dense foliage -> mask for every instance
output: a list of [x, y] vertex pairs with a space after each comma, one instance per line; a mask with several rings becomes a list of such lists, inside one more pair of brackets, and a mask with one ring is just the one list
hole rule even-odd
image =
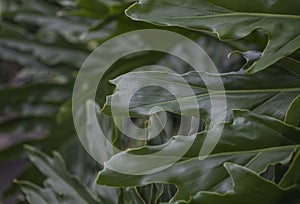
[[[37, 203], [152, 203], [184, 203], [233, 204], [246, 203], [279, 204], [283, 203], [294, 204], [300, 203], [300, 61], [300, 0], [288, 0], [142, 0], [135, 2], [128, 0], [22, 0], [2, 0], [1, 5], [0, 60], [0, 159], [3, 178], [9, 174], [4, 169], [14, 169], [13, 161], [17, 161], [20, 170], [14, 183], [1, 188], [3, 201]], [[208, 92], [203, 79], [178, 59], [165, 53], [148, 51], [127, 56], [114, 63], [99, 84], [96, 102], [102, 108], [98, 118], [112, 144], [123, 151], [116, 154], [103, 166], [94, 161], [83, 148], [76, 135], [72, 118], [71, 99], [74, 82], [79, 69], [86, 58], [98, 45], [120, 34], [135, 30], [150, 28], [169, 30], [182, 34], [200, 44], [216, 64], [220, 74], [201, 73], [213, 83], [219, 78], [223, 80], [227, 101], [226, 118], [209, 129], [210, 117], [217, 117], [210, 111]], [[192, 86], [200, 108], [188, 105], [179, 108], [174, 103], [174, 95], [157, 86], [139, 90], [138, 97], [132, 97], [130, 113], [135, 124], [142, 127], [148, 125], [155, 129], [161, 113], [144, 114], [158, 105], [167, 111], [168, 120], [165, 128], [156, 139], [141, 141], [130, 139], [116, 128], [111, 117], [123, 117], [112, 113], [111, 97], [129, 94], [131, 90], [126, 84], [131, 83], [133, 87], [150, 80], [163, 80], [165, 84], [177, 90], [182, 90], [183, 84], [178, 83], [178, 77], [182, 77]], [[126, 175], [113, 170], [124, 167], [143, 171], [144, 161], [132, 161], [128, 154], [146, 155], [166, 149], [165, 154], [170, 155], [179, 147], [192, 142], [192, 146], [179, 161], [170, 167], [160, 171], [143, 175]], [[207, 135], [217, 133], [220, 126], [224, 127], [220, 140], [210, 155], [202, 161], [197, 158]], [[172, 68], [177, 74], [157, 70], [130, 72], [136, 68], [151, 64], [165, 65]], [[195, 119], [201, 119], [200, 128], [192, 133], [187, 130], [177, 130], [182, 117], [188, 126]], [[119, 109], [127, 108], [121, 99], [112, 105]], [[218, 91], [211, 91], [211, 95], [218, 96]], [[181, 110], [191, 114], [181, 115]], [[189, 102], [189, 95], [182, 99]], [[201, 115], [193, 115], [199, 110]], [[183, 94], [179, 91], [177, 98]]]

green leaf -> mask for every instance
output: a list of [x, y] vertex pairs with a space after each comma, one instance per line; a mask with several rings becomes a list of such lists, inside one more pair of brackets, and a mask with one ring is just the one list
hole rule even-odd
[[[225, 124], [221, 138], [212, 153], [203, 160], [198, 160], [200, 148], [203, 146], [204, 139], [207, 132], [200, 133], [196, 136], [188, 136], [190, 137], [179, 136], [173, 137], [168, 143], [158, 146], [146, 146], [142, 148], [129, 150], [125, 152], [121, 152], [113, 156], [105, 165], [104, 170], [99, 173], [97, 181], [98, 184], [113, 186], [117, 187], [145, 185], [151, 183], [168, 183], [175, 184], [179, 190], [172, 201], [186, 200], [200, 191], [211, 191], [221, 193], [227, 192], [230, 189], [231, 183], [227, 174], [223, 166], [224, 162], [232, 162], [246, 167], [258, 173], [262, 173], [270, 164], [283, 163], [287, 163], [291, 158], [297, 146], [276, 147], [280, 145], [292, 145], [300, 143], [299, 133], [300, 129], [287, 125], [280, 121], [270, 117], [256, 115], [246, 111], [234, 111], [234, 120], [230, 123]], [[193, 143], [190, 149], [178, 161], [174, 160], [174, 164], [166, 169], [161, 171], [156, 172], [161, 166], [166, 165], [164, 158], [176, 158], [176, 151], [189, 143]], [[154, 154], [163, 150], [161, 157], [153, 157], [154, 160], [146, 160], [143, 156]], [[124, 174], [116, 171], [117, 170], [129, 170], [134, 175]], [[218, 132], [220, 128], [221, 124], [210, 130]], [[140, 159], [135, 158], [140, 155]]]
[[77, 11], [71, 11], [67, 13], [72, 14], [73, 14], [81, 16], [85, 16], [89, 17], [100, 18], [100, 19], [104, 17], [109, 14], [109, 8], [104, 1], [100, 0], [77, 0], [77, 6], [81, 9]]
[[[172, 201], [189, 200], [190, 196], [194, 195], [200, 191], [211, 191], [221, 193], [227, 192], [230, 188], [231, 184], [229, 180], [229, 176], [222, 165], [226, 162], [230, 162], [245, 166], [260, 174], [269, 164], [288, 161], [295, 149], [294, 147], [282, 147], [280, 148], [276, 148], [246, 152], [223, 153], [211, 155], [204, 160], [200, 160], [196, 158], [185, 159], [184, 161], [176, 163], [167, 169], [166, 170], [144, 175], [130, 175], [117, 172], [110, 169], [112, 165], [111, 163], [109, 168], [105, 167], [103, 171], [98, 175], [97, 184], [106, 185], [117, 187], [132, 186], [139, 186], [151, 183], [168, 183], [175, 184], [178, 190]], [[119, 162], [119, 165], [127, 165], [126, 168], [132, 168], [135, 172], [133, 173], [143, 173], [141, 172], [136, 172], [136, 169], [140, 169], [140, 165], [146, 165], [141, 159], [139, 162], [122, 159], [117, 156], [112, 158], [111, 162]]]
[[[87, 33], [88, 29], [89, 29], [90, 25], [77, 21], [73, 21], [69, 19], [67, 19], [51, 16], [46, 16], [42, 14], [27, 13], [23, 13], [21, 12], [14, 16], [15, 21], [19, 23], [25, 23], [31, 25], [35, 25], [40, 27], [38, 34], [39, 39], [43, 37], [47, 39], [43, 39], [45, 40], [49, 40], [50, 41], [56, 38], [57, 38], [57, 34], [64, 37], [64, 39], [69, 40], [67, 41], [72, 42], [75, 44], [79, 44], [82, 40], [79, 38], [83, 36], [83, 33]], [[65, 29], [60, 29], [63, 27]]]
[[24, 52], [31, 53], [34, 57], [38, 59], [45, 64], [52, 66], [57, 65], [61, 63], [65, 63], [70, 64], [78, 68], [88, 55], [88, 53], [85, 49], [77, 49], [81, 47], [73, 47], [71, 48], [63, 44], [40, 42], [34, 39], [34, 37], [28, 32], [15, 25], [6, 22], [1, 24], [0, 41], [0, 46], [6, 47]]
[[[16, 143], [25, 142], [23, 141], [30, 140], [40, 140], [46, 136], [48, 135], [48, 133], [47, 129], [51, 129], [55, 122], [54, 120], [46, 117], [22, 117], [24, 118], [13, 119], [0, 124], [0, 128], [1, 128], [0, 132], [1, 138], [0, 152]], [[3, 158], [1, 157], [5, 155], [1, 155], [0, 158]], [[6, 157], [8, 157], [8, 154], [6, 154]]]
[[[103, 110], [105, 114], [111, 115], [111, 104], [114, 99], [114, 116], [126, 116], [127, 106], [126, 97], [132, 93], [133, 89], [136, 90], [136, 87], [143, 87], [144, 84], [157, 84], [157, 86], [151, 86], [138, 90], [130, 100], [129, 113], [133, 117], [148, 115], [150, 110], [157, 106], [161, 106], [164, 110], [183, 115], [187, 115], [199, 117], [209, 122], [212, 117], [219, 122], [223, 120], [221, 112], [224, 112], [224, 97], [226, 97], [227, 105], [227, 116], [231, 113], [233, 109], [247, 109], [259, 114], [269, 115], [280, 119], [284, 118], [289, 105], [300, 93], [300, 83], [299, 76], [276, 64], [272, 68], [250, 75], [248, 75], [238, 72], [227, 73], [218, 75], [215, 74], [192, 72], [182, 75], [167, 72], [153, 71], [134, 72], [123, 75], [111, 81], [117, 88], [114, 94], [109, 96]], [[215, 99], [214, 103], [223, 104], [214, 107], [213, 113], [211, 109], [211, 98]], [[225, 91], [226, 96], [218, 83], [221, 77]], [[198, 108], [195, 104], [195, 100], [198, 101], [200, 114], [198, 114]], [[209, 87], [213, 87], [208, 91], [205, 83], [209, 84]], [[174, 90], [173, 93], [165, 90]], [[181, 105], [179, 108], [178, 101]], [[300, 67], [298, 61], [298, 68]]]
[[[0, 105], [1, 109], [0, 116], [0, 127], [1, 141], [0, 150], [1, 154], [0, 159], [1, 161], [15, 158], [24, 157], [22, 143], [26, 142], [31, 144], [36, 143], [47, 146], [47, 142], [41, 142], [50, 138], [48, 142], [52, 147], [57, 146], [50, 141], [65, 141], [65, 139], [69, 139], [69, 135], [64, 135], [62, 138], [60, 135], [56, 136], [57, 132], [62, 133], [69, 130], [70, 128], [61, 129], [56, 123], [55, 115], [57, 114], [60, 104], [70, 97], [70, 85], [66, 84], [64, 85], [58, 84], [34, 83], [21, 86], [22, 87], [0, 87]], [[59, 136], [60, 140], [56, 140]]]
[[41, 63], [30, 54], [26, 53], [23, 53], [16, 50], [5, 47], [0, 47], [0, 58], [3, 60], [12, 61], [24, 66], [29, 67], [34, 67], [42, 69], [47, 69], [47, 67]]
[[[271, 182], [261, 177], [255, 172], [249, 169], [235, 164], [229, 163], [223, 164], [230, 175], [233, 183], [233, 189], [224, 194], [221, 194], [209, 192], [201, 192], [196, 195], [192, 199], [189, 203], [195, 203], [224, 204], [238, 204], [242, 202], [246, 204], [251, 204], [255, 203], [260, 204], [279, 204], [283, 202], [286, 203], [292, 203], [289, 197], [291, 193], [295, 193], [295, 189], [287, 189], [283, 189]], [[300, 189], [297, 189], [299, 194]]]
[[252, 1], [243, 0], [239, 1], [231, 0], [190, 0], [186, 1], [180, 0], [164, 0], [160, 1], [152, 0], [141, 0], [128, 8], [126, 12], [128, 16], [135, 20], [140, 20], [166, 26], [178, 26], [201, 31], [208, 31], [216, 33], [221, 40], [236, 40], [244, 37], [248, 35], [254, 30], [260, 28], [268, 35], [268, 43], [260, 60], [254, 63], [248, 70], [249, 73], [254, 73], [268, 67], [280, 59], [296, 51], [300, 46], [300, 20], [299, 13], [300, 1], [286, 0], [262, 1], [258, 0]]
[[30, 159], [36, 166], [47, 178], [46, 185], [52, 188], [56, 195], [61, 195], [65, 203], [76, 203], [80, 204], [84, 203], [91, 204], [95, 203], [95, 204], [100, 202], [76, 177], [72, 176], [68, 173], [64, 162], [62, 158], [59, 153], [55, 152], [53, 154], [54, 158], [49, 158], [48, 156], [36, 149], [30, 146], [26, 146], [27, 151]]
[[[109, 80], [114, 78], [123, 74], [125, 74], [137, 68], [137, 67], [141, 67], [146, 65], [155, 63], [161, 59], [162, 59], [165, 54], [160, 52], [139, 52], [139, 56], [133, 55], [128, 57], [124, 59], [120, 59], [115, 62], [107, 71], [103, 76], [98, 86], [102, 90], [97, 93], [97, 100], [101, 106], [105, 103], [105, 97], [108, 95], [113, 93], [113, 91], [114, 87], [109, 83]], [[123, 47], [118, 49], [124, 49], [128, 49], [127, 45], [123, 46], [122, 44], [118, 45]]]
[[157, 204], [159, 200], [163, 193], [163, 184], [150, 184], [139, 188], [140, 191], [139, 192], [142, 198], [144, 198], [144, 201], [147, 203], [152, 203]]
[[294, 157], [290, 167], [288, 171], [282, 179], [279, 185], [283, 187], [290, 187], [294, 185], [300, 186], [300, 173], [299, 175], [300, 169], [300, 152], [298, 149], [298, 151], [295, 155], [295, 157]]
[[60, 203], [56, 196], [51, 188], [44, 188], [44, 189], [30, 182], [24, 181], [16, 181], [16, 182], [20, 187], [22, 192], [25, 194], [26, 198], [27, 201], [32, 204], [50, 204], [48, 203], [54, 204], [58, 204]]
[[286, 115], [284, 120], [286, 124], [287, 123], [295, 126], [299, 126], [300, 124], [300, 118], [299, 114], [300, 110], [300, 94], [298, 97], [293, 100], [289, 107]]
[[122, 191], [121, 195], [119, 199], [123, 199], [118, 201], [120, 202], [118, 203], [123, 204], [131, 203], [134, 204], [146, 204], [146, 203], [140, 195], [136, 188], [128, 188], [130, 187], [122, 189]]
[[0, 96], [1, 100], [0, 103], [0, 107], [17, 106], [15, 105], [26, 104], [58, 104], [64, 102], [71, 95], [69, 91], [72, 86], [71, 84], [62, 85], [60, 84], [35, 83], [34, 83], [30, 84], [24, 85], [20, 87], [0, 87]]
[[[23, 144], [37, 145], [42, 148], [44, 152], [49, 153], [54, 149], [62, 147], [67, 142], [71, 139], [74, 139], [75, 133], [74, 127], [72, 125], [72, 119], [65, 120], [61, 123], [56, 123], [55, 118], [50, 119], [46, 118], [33, 117], [31, 120], [26, 120], [30, 118], [19, 119], [13, 120], [3, 124], [3, 127], [1, 127], [1, 133], [5, 130], [16, 135], [14, 139], [13, 135], [8, 135], [2, 138], [3, 140], [7, 139], [9, 141], [8, 146], [0, 150], [0, 161], [6, 160], [14, 158], [14, 159], [22, 157], [23, 158], [25, 157], [24, 153]], [[41, 132], [41, 127], [46, 128]], [[33, 134], [35, 130], [38, 134]], [[5, 146], [5, 140], [3, 143]]]
[[65, 67], [64, 65], [60, 65], [55, 67], [50, 67], [43, 63], [37, 58], [30, 53], [20, 51], [12, 48], [12, 49], [4, 46], [0, 46], [0, 59], [6, 61], [17, 63], [17, 64], [23, 68], [17, 72], [13, 80], [12, 78], [13, 83], [19, 83], [24, 81], [28, 81], [30, 80], [37, 83], [46, 82], [44, 81], [59, 83], [64, 83], [70, 80], [73, 69], [72, 67]]

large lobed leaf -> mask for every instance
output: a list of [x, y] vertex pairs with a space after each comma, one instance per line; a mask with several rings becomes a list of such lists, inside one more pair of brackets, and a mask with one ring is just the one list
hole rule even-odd
[[85, 50], [75, 46], [71, 47], [65, 44], [61, 43], [55, 43], [51, 42], [49, 43], [45, 42], [41, 42], [35, 38], [32, 34], [22, 28], [17, 26], [10, 23], [5, 22], [1, 24], [0, 41], [0, 46], [3, 47], [19, 51], [22, 53], [31, 53], [34, 57], [42, 62], [47, 65], [52, 66], [62, 63], [70, 64], [77, 67], [82, 63], [88, 54], [89, 53]]
[[25, 195], [28, 202], [34, 204], [49, 204], [47, 203], [55, 204], [59, 204], [59, 201], [54, 193], [51, 188], [44, 188], [44, 189], [30, 182], [24, 181], [16, 181], [16, 182], [20, 187], [22, 191]]
[[[165, 144], [158, 146], [146, 146], [142, 148], [130, 150], [116, 154], [105, 164], [104, 170], [99, 173], [97, 181], [98, 184], [120, 187], [129, 186], [139, 186], [154, 182], [175, 184], [178, 190], [172, 201], [187, 201], [200, 192], [229, 193], [233, 186], [228, 174], [223, 165], [228, 162], [241, 165], [257, 173], [262, 173], [270, 164], [282, 163], [286, 164], [292, 157], [297, 148], [296, 144], [300, 144], [299, 136], [300, 134], [300, 129], [286, 124], [280, 121], [270, 117], [256, 115], [247, 111], [235, 111], [234, 116], [234, 120], [230, 123], [225, 124], [221, 138], [213, 152], [203, 160], [198, 159], [199, 152], [203, 142], [206, 132], [199, 133], [197, 136], [184, 137], [180, 136], [175, 137]], [[192, 146], [184, 156], [173, 165], [168, 168], [161, 171], [155, 171], [162, 164], [158, 162], [149, 163], [143, 156], [150, 155], [165, 149], [164, 153], [157, 160], [163, 160], [167, 158], [175, 157], [174, 151], [195, 140]], [[124, 170], [124, 168], [131, 171], [133, 175], [116, 172], [120, 169]], [[137, 157], [131, 155], [140, 156], [139, 159], [132, 160]], [[289, 182], [288, 187], [293, 185], [294, 183]], [[251, 197], [245, 202], [250, 203]], [[216, 126], [212, 131], [220, 128]], [[238, 189], [240, 192], [244, 189]], [[260, 193], [260, 190], [255, 193]], [[253, 195], [254, 197], [259, 195]], [[284, 145], [281, 147], [277, 146]]]
[[[246, 204], [251, 204], [255, 203], [260, 204], [279, 204], [283, 203], [290, 204], [295, 204], [299, 202], [299, 200], [296, 196], [300, 191], [296, 188], [289, 188], [284, 189], [265, 179], [261, 177], [254, 172], [244, 167], [234, 164], [226, 163], [224, 166], [230, 175], [234, 184], [233, 189], [224, 194], [221, 194], [209, 192], [201, 192], [194, 196], [189, 203], [218, 204], [220, 203], [225, 204], [238, 204], [242, 201]], [[251, 193], [248, 192], [251, 188]]]
[[234, 0], [164, 0], [159, 1], [155, 0], [140, 0], [128, 9], [126, 12], [128, 16], [135, 20], [141, 20], [161, 25], [185, 27], [189, 29], [210, 31], [216, 33], [221, 40], [236, 40], [250, 34], [253, 30], [261, 28], [265, 31], [269, 38], [268, 43], [261, 58], [248, 69], [248, 72], [253, 73], [264, 69], [280, 59], [296, 51], [300, 46], [300, 18], [299, 13], [300, 2], [296, 0], [280, 0], [268, 1], [254, 0], [255, 1], [242, 0], [238, 1]]
[[[115, 93], [111, 96], [109, 96], [106, 104], [103, 109], [105, 114], [111, 114], [111, 104], [113, 99], [114, 116], [126, 116], [126, 100], [123, 100], [137, 87], [143, 87], [144, 84], [157, 84], [157, 86], [150, 86], [137, 91], [130, 101], [129, 113], [132, 117], [147, 115], [153, 107], [158, 106], [162, 107], [166, 111], [198, 117], [208, 121], [213, 118], [220, 122], [224, 119], [219, 117], [223, 114], [218, 114], [224, 110], [223, 96], [225, 95], [227, 103], [227, 115], [231, 113], [233, 109], [244, 109], [251, 110], [256, 113], [272, 116], [280, 119], [284, 119], [290, 103], [300, 94], [300, 81], [299, 75], [289, 70], [289, 67], [283, 67], [280, 62], [268, 69], [251, 75], [245, 75], [244, 73], [236, 72], [221, 74], [215, 74], [192, 72], [182, 75], [175, 74], [167, 72], [153, 71], [134, 72], [123, 75], [112, 81], [117, 87]], [[218, 103], [223, 105], [214, 106], [214, 115], [212, 115], [211, 102], [212, 97]], [[222, 79], [225, 91], [219, 88], [219, 78]], [[194, 100], [198, 101], [199, 107], [194, 105]], [[176, 90], [172, 93], [165, 90]], [[300, 67], [299, 62], [296, 62], [297, 67]], [[194, 92], [191, 96], [190, 88]], [[198, 109], [200, 109], [200, 117], [198, 114]], [[208, 87], [212, 87], [208, 92]], [[180, 101], [181, 106], [177, 105]]]
[[66, 166], [60, 154], [54, 151], [54, 156], [55, 157], [51, 158], [46, 155], [38, 150], [30, 146], [26, 146], [28, 153], [30, 159], [36, 166], [47, 178], [45, 182], [46, 189], [43, 189], [33, 184], [25, 182], [20, 183], [22, 191], [26, 194], [28, 201], [33, 201], [31, 203], [40, 203], [38, 202], [33, 202], [34, 201], [44, 201], [44, 203], [50, 202], [50, 200], [54, 202], [57, 201], [65, 203], [76, 203], [80, 204], [84, 203], [89, 204], [95, 204], [101, 202], [96, 196], [92, 194], [90, 190], [79, 181], [76, 177], [69, 174], [66, 168]]

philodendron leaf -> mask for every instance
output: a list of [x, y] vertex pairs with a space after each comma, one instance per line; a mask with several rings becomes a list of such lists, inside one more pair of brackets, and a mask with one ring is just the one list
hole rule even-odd
[[[271, 117], [267, 116], [258, 115], [248, 111], [238, 110], [234, 110], [233, 115], [233, 120], [228, 123], [220, 124], [216, 125], [213, 129], [199, 133], [195, 136], [187, 137], [178, 137], [178, 141], [182, 143], [189, 143], [193, 140], [193, 144], [184, 157], [195, 157], [199, 154], [199, 150], [204, 142], [205, 138], [210, 135], [214, 135], [214, 133], [218, 133], [222, 130], [221, 136], [212, 153], [232, 152], [250, 150], [267, 148], [279, 146], [294, 145], [300, 144], [300, 129], [286, 124], [281, 121]], [[158, 151], [154, 148], [152, 149]], [[154, 153], [150, 151], [149, 153]]]
[[[204, 160], [199, 160], [198, 157], [186, 159], [173, 165], [165, 170], [143, 175], [135, 175], [137, 174], [136, 170], [140, 168], [140, 165], [150, 165], [143, 160], [143, 155], [140, 156], [140, 161], [135, 161], [121, 160], [120, 156], [113, 157], [110, 163], [114, 163], [119, 162], [119, 165], [129, 166], [133, 169], [134, 173], [133, 175], [125, 174], [114, 171], [106, 167], [104, 169], [98, 176], [97, 183], [103, 185], [107, 185], [116, 187], [137, 186], [145, 185], [151, 183], [170, 183], [176, 185], [178, 190], [172, 201], [188, 201], [191, 196], [195, 195], [200, 191], [209, 191], [221, 193], [225, 193], [231, 189], [232, 184], [226, 171], [222, 165], [226, 162], [230, 162], [245, 166], [260, 174], [269, 164], [284, 163], [290, 160], [292, 154], [295, 150], [295, 147], [280, 147], [278, 148], [274, 148], [261, 150], [238, 152], [234, 152], [215, 154], [208, 157]], [[110, 164], [108, 165], [112, 166], [115, 164]]]
[[64, 43], [43, 43], [35, 39], [33, 35], [27, 31], [22, 28], [6, 22], [1, 24], [0, 41], [0, 46], [2, 47], [20, 51], [24, 53], [30, 53], [37, 59], [44, 64], [52, 66], [64, 63], [70, 64], [78, 68], [84, 60], [88, 55], [88, 52], [80, 47], [74, 45], [72, 49]]
[[295, 185], [300, 186], [300, 173], [299, 175], [300, 169], [300, 151], [299, 149], [293, 160], [291, 164], [291, 166], [288, 171], [283, 178], [280, 183], [280, 186], [285, 187], [289, 187], [293, 185]]
[[47, 178], [45, 182], [46, 186], [51, 188], [56, 195], [59, 195], [62, 200], [61, 202], [65, 203], [82, 204], [84, 203], [89, 204], [95, 204], [101, 201], [93, 195], [88, 188], [83, 185], [75, 176], [70, 175], [67, 171], [65, 164], [62, 158], [59, 153], [55, 152], [53, 153], [54, 157], [52, 159], [46, 155], [38, 150], [30, 146], [26, 146], [27, 151], [30, 159], [34, 164]]
[[[114, 108], [113, 116], [125, 116], [128, 109], [126, 97], [131, 94], [134, 90], [138, 90], [130, 100], [129, 112], [132, 117], [147, 115], [153, 113], [154, 107], [159, 106], [168, 111], [180, 114], [195, 116], [208, 121], [212, 118], [219, 122], [223, 120], [221, 112], [225, 112], [224, 97], [226, 97], [227, 107], [227, 115], [231, 113], [233, 109], [246, 109], [251, 110], [256, 113], [272, 116], [283, 120], [290, 103], [300, 94], [300, 77], [294, 73], [282, 67], [277, 63], [268, 69], [251, 75], [236, 72], [216, 75], [207, 73], [192, 72], [182, 75], [166, 72], [152, 71], [134, 72], [123, 75], [113, 80], [112, 83], [118, 87], [112, 96], [109, 96], [106, 104], [103, 109], [105, 114], [111, 114], [111, 108]], [[151, 86], [139, 90], [135, 87], [142, 87], [146, 84], [151, 84]], [[220, 88], [220, 78], [223, 82], [224, 89]], [[215, 105], [212, 111], [211, 102], [213, 101]], [[198, 102], [199, 106], [195, 105], [195, 101]], [[157, 83], [157, 87], [152, 85]], [[207, 87], [210, 87], [209, 92]], [[172, 90], [172, 93], [167, 90]], [[113, 101], [113, 106], [110, 105]], [[200, 116], [197, 112], [200, 111]], [[298, 61], [298, 68], [300, 66]]]
[[290, 105], [287, 111], [287, 113], [284, 120], [287, 123], [295, 126], [299, 126], [300, 124], [300, 114], [299, 116], [300, 108], [300, 94], [298, 97], [294, 99], [292, 103]]
[[[146, 146], [142, 148], [130, 150], [116, 154], [105, 164], [105, 168], [98, 176], [97, 183], [100, 184], [120, 187], [145, 185], [151, 183], [168, 183], [175, 184], [179, 190], [172, 201], [187, 200], [200, 191], [210, 191], [220, 193], [224, 193], [230, 190], [232, 185], [229, 176], [223, 166], [224, 162], [232, 162], [244, 166], [258, 173], [263, 172], [269, 164], [287, 163], [291, 158], [297, 147], [295, 144], [300, 144], [300, 129], [286, 124], [276, 119], [269, 117], [256, 115], [247, 111], [235, 111], [233, 122], [225, 124], [222, 135], [213, 152], [203, 160], [198, 159], [200, 149], [202, 148], [203, 142], [207, 132], [200, 133], [196, 136], [185, 137], [181, 136], [174, 137], [168, 142], [159, 146]], [[157, 171], [164, 160], [180, 156], [173, 153], [190, 143], [193, 143], [190, 149], [170, 167], [161, 171]], [[147, 156], [155, 154], [163, 150], [165, 150], [161, 155], [154, 157], [155, 162], [151, 163]], [[219, 124], [211, 130], [214, 135], [214, 131], [218, 132], [222, 124]], [[133, 175], [125, 174], [120, 171], [132, 172]], [[276, 147], [280, 145], [293, 145], [295, 146]], [[162, 163], [156, 161], [160, 159]]]
[[27, 201], [32, 204], [58, 204], [60, 203], [56, 196], [51, 188], [42, 188], [30, 182], [24, 181], [16, 181], [16, 183], [20, 186], [21, 190], [25, 195]]
[[78, 11], [71, 11], [70, 14], [76, 14], [81, 16], [85, 16], [97, 18], [102, 18], [109, 14], [109, 9], [108, 5], [106, 5], [104, 1], [98, 0], [77, 0], [77, 6], [81, 9]]
[[[182, 136], [177, 136], [160, 146], [148, 146], [141, 149], [129, 151], [132, 154], [153, 154], [165, 149], [169, 150], [164, 152], [171, 154], [173, 149], [184, 147], [189, 144], [192, 144], [188, 151], [185, 153], [184, 158], [198, 157], [200, 149], [203, 145], [205, 139], [208, 135], [212, 136], [216, 133], [218, 133], [222, 130], [221, 136], [212, 152], [213, 154], [218, 153], [243, 151], [267, 148], [279, 146], [293, 145], [300, 144], [300, 129], [286, 124], [281, 121], [271, 117], [258, 115], [245, 110], [235, 110], [233, 113], [233, 120], [228, 123], [221, 123], [217, 125], [211, 130], [202, 132], [188, 137]], [[114, 157], [116, 157], [128, 160], [130, 157], [125, 153], [120, 153]], [[127, 163], [128, 169], [132, 168]]]
[[67, 92], [71, 89], [71, 84], [60, 85], [60, 84], [33, 83], [19, 87], [0, 87], [0, 99], [1, 97], [0, 105], [1, 109], [10, 106], [16, 106], [20, 104], [55, 104], [59, 104], [65, 101], [69, 96], [70, 98], [70, 93]]
[[118, 203], [124, 204], [128, 203], [141, 204], [146, 204], [146, 203], [140, 195], [136, 188], [135, 187], [131, 188], [130, 187], [122, 189], [122, 191], [121, 195], [119, 199], [123, 199], [118, 201], [120, 202]]
[[285, 189], [281, 188], [275, 184], [261, 177], [255, 172], [249, 169], [235, 164], [229, 163], [223, 164], [230, 175], [232, 179], [233, 185], [233, 189], [229, 191], [224, 194], [220, 194], [211, 192], [201, 192], [192, 198], [192, 200], [188, 203], [195, 204], [201, 203], [206, 204], [240, 204], [241, 202], [247, 204], [275, 204], [288, 203], [286, 204], [296, 203], [297, 197], [290, 197], [298, 192], [298, 194], [300, 189]]
[[126, 12], [128, 16], [135, 20], [145, 21], [161, 25], [185, 27], [189, 29], [210, 31], [216, 33], [221, 40], [236, 40], [248, 35], [254, 30], [260, 28], [264, 30], [268, 36], [268, 43], [261, 58], [248, 69], [248, 72], [253, 73], [262, 70], [266, 68], [280, 59], [288, 55], [297, 50], [300, 46], [300, 18], [299, 13], [300, 2], [292, 0], [280, 0], [268, 1], [254, 0], [255, 1], [242, 0], [238, 1], [234, 0], [164, 0], [159, 1], [153, 0], [140, 0], [128, 9]]

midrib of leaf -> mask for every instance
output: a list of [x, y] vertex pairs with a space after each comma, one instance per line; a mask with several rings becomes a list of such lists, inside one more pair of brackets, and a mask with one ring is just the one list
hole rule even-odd
[[[256, 154], [249, 162], [244, 165], [248, 165], [250, 164], [258, 157], [263, 153], [275, 151], [277, 150], [278, 151], [290, 150], [294, 149], [293, 153], [294, 152], [296, 151], [296, 147], [300, 145], [294, 144], [296, 145], [292, 145], [280, 146], [281, 147], [276, 146], [267, 148], [251, 150], [242, 151], [240, 150], [236, 150], [228, 152], [226, 152], [214, 153], [208, 156], [207, 158], [223, 157], [235, 155], [240, 154], [252, 154], [250, 153]], [[180, 158], [180, 162], [175, 162], [178, 163], [187, 162], [195, 160], [199, 160], [199, 158], [197, 157], [189, 157], [183, 156]], [[175, 158], [176, 156], [169, 156], [160, 155], [161, 157], [168, 158]], [[264, 169], [259, 172], [260, 173], [262, 172], [266, 169]], [[283, 137], [281, 137], [287, 140], [289, 140]], [[295, 142], [290, 142], [293, 143]], [[260, 151], [259, 153], [257, 152]]]
[[[249, 93], [272, 93], [291, 92], [300, 92], [300, 87], [298, 88], [293, 88], [275, 89], [262, 89], [244, 90], [237, 90], [213, 91], [209, 91], [209, 93], [205, 93], [203, 94], [185, 97], [181, 97], [176, 99], [169, 100], [157, 103], [155, 103], [157, 105], [170, 103], [182, 100], [186, 100], [194, 98], [199, 98], [207, 96], [224, 94], [231, 93], [238, 93], [242, 94]], [[138, 107], [144, 107], [153, 106], [154, 103], [151, 103], [152, 104], [148, 104], [140, 106]], [[135, 107], [130, 107], [130, 109], [137, 108]], [[274, 97], [274, 95], [270, 96], [273, 97]]]
[[[239, 92], [288, 92], [299, 91], [300, 89], [300, 87], [295, 87], [297, 88], [292, 87], [290, 88], [279, 88], [261, 89], [246, 89], [232, 90], [226, 91], [226, 88], [225, 90], [226, 93]], [[189, 84], [176, 82], [172, 81], [168, 81], [168, 84], [176, 84], [182, 86], [188, 87], [200, 90], [206, 90], [207, 92], [207, 89], [203, 87], [191, 85]], [[161, 74], [169, 74], [165, 72], [153, 71], [147, 71], [147, 73], [152, 73], [160, 75]], [[165, 80], [160, 79], [156, 78], [152, 78], [152, 81], [165, 82]], [[188, 75], [189, 71], [188, 73], [182, 75], [178, 74], [171, 74], [178, 77], [182, 77], [183, 76]], [[118, 89], [118, 83], [115, 83], [113, 79], [112, 82]], [[223, 76], [227, 75], [231, 75], [231, 73], [224, 73]], [[210, 74], [213, 76], [220, 76], [217, 74]], [[143, 72], [134, 72], [136, 73], [143, 74]], [[220, 91], [218, 92], [223, 94], [224, 92], [224, 91]], [[279, 65], [283, 68], [286, 69], [283, 65]], [[296, 75], [299, 76], [295, 73], [291, 72], [291, 73]], [[218, 91], [216, 91], [212, 90], [212, 91], [217, 93]]]
[[250, 17], [248, 16], [259, 17], [265, 17], [280, 18], [293, 18], [299, 20], [300, 20], [300, 16], [295, 15], [283, 14], [277, 14], [259, 13], [250, 13], [236, 12], [234, 13], [227, 13], [217, 14], [201, 16], [189, 16], [175, 17], [171, 17], [169, 18], [178, 19], [194, 19], [192, 18], [199, 19], [211, 18], [220, 17], [230, 17], [235, 16], [233, 17], [239, 16], [243, 16]]

